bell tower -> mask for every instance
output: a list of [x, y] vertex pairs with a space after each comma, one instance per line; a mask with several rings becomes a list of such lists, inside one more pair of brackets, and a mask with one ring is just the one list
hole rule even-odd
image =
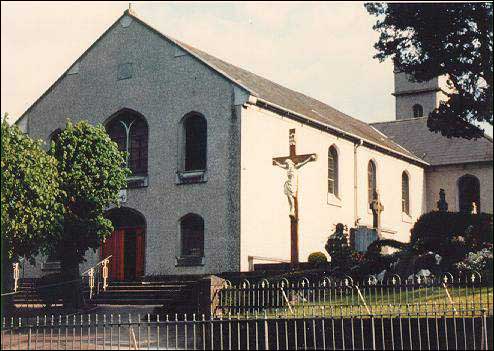
[[427, 117], [431, 111], [438, 107], [440, 102], [447, 99], [445, 92], [449, 91], [446, 81], [446, 76], [437, 77], [425, 82], [413, 82], [408, 75], [395, 69], [394, 74], [394, 91], [392, 94], [395, 98], [395, 117], [397, 120], [414, 118]]

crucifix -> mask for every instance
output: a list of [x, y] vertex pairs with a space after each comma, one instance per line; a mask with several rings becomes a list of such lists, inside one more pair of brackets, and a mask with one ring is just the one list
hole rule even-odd
[[370, 206], [371, 211], [372, 209], [373, 215], [373, 227], [376, 228], [378, 238], [381, 238], [381, 214], [384, 209], [384, 207], [380, 201], [380, 197], [379, 193], [376, 188], [376, 190], [374, 190], [374, 199], [371, 201]]
[[297, 265], [299, 261], [298, 252], [298, 177], [297, 170], [309, 162], [317, 160], [317, 154], [309, 154], [297, 155], [296, 152], [295, 129], [289, 129], [289, 156], [272, 158], [273, 164], [283, 169], [287, 170], [287, 179], [284, 185], [284, 193], [287, 197], [289, 205], [289, 214], [291, 226], [290, 230], [291, 244], [291, 265]]

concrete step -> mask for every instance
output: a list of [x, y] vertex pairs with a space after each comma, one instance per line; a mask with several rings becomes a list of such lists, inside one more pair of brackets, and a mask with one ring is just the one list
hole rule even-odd
[[93, 298], [92, 303], [100, 305], [149, 305], [158, 306], [171, 304], [175, 303], [173, 299], [149, 299], [145, 298], [141, 299], [135, 298], [104, 298], [98, 297], [94, 299]]
[[184, 288], [188, 286], [187, 284], [170, 284], [168, 285], [109, 285], [107, 289], [108, 290], [175, 290]]

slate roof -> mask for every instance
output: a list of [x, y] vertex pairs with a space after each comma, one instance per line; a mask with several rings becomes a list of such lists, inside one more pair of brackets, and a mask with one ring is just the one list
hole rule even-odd
[[[122, 17], [127, 15], [170, 42], [174, 43], [234, 83], [246, 90], [260, 101], [272, 106], [301, 117], [321, 126], [330, 128], [351, 138], [358, 138], [371, 145], [393, 154], [398, 157], [402, 157], [424, 166], [428, 163], [364, 122], [349, 116], [324, 103], [303, 94], [284, 87], [267, 79], [235, 66], [188, 45], [163, 34], [127, 9], [122, 16], [89, 47], [76, 61], [77, 62], [85, 56], [87, 52], [93, 48], [114, 26], [118, 24]], [[47, 94], [56, 86], [69, 70], [71, 66], [44, 92], [21, 116], [16, 122], [17, 123]]]
[[374, 123], [371, 125], [379, 130], [393, 140], [406, 148], [433, 166], [453, 164], [489, 161], [493, 161], [493, 140], [487, 136], [476, 140], [472, 139], [470, 140], [459, 138], [447, 138], [438, 133], [430, 132], [427, 126], [427, 117], [417, 118]]
[[135, 19], [158, 34], [171, 41], [201, 61], [241, 87], [247, 90], [250, 94], [263, 101], [316, 122], [342, 132], [350, 136], [359, 138], [386, 149], [394, 153], [423, 164], [425, 163], [422, 159], [418, 158], [412, 153], [388, 138], [364, 122], [349, 116], [324, 103], [298, 92], [294, 91], [253, 73], [233, 65], [180, 41], [163, 34], [134, 14], [125, 12]]

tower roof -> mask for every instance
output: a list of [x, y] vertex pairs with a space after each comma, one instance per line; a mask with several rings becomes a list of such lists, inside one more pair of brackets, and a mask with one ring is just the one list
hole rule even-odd
[[414, 118], [375, 123], [371, 125], [405, 148], [413, 152], [416, 156], [421, 158], [433, 166], [470, 163], [479, 162], [492, 162], [493, 158], [493, 140], [487, 136], [477, 139], [447, 138], [438, 133], [431, 132], [427, 125], [427, 117]]

